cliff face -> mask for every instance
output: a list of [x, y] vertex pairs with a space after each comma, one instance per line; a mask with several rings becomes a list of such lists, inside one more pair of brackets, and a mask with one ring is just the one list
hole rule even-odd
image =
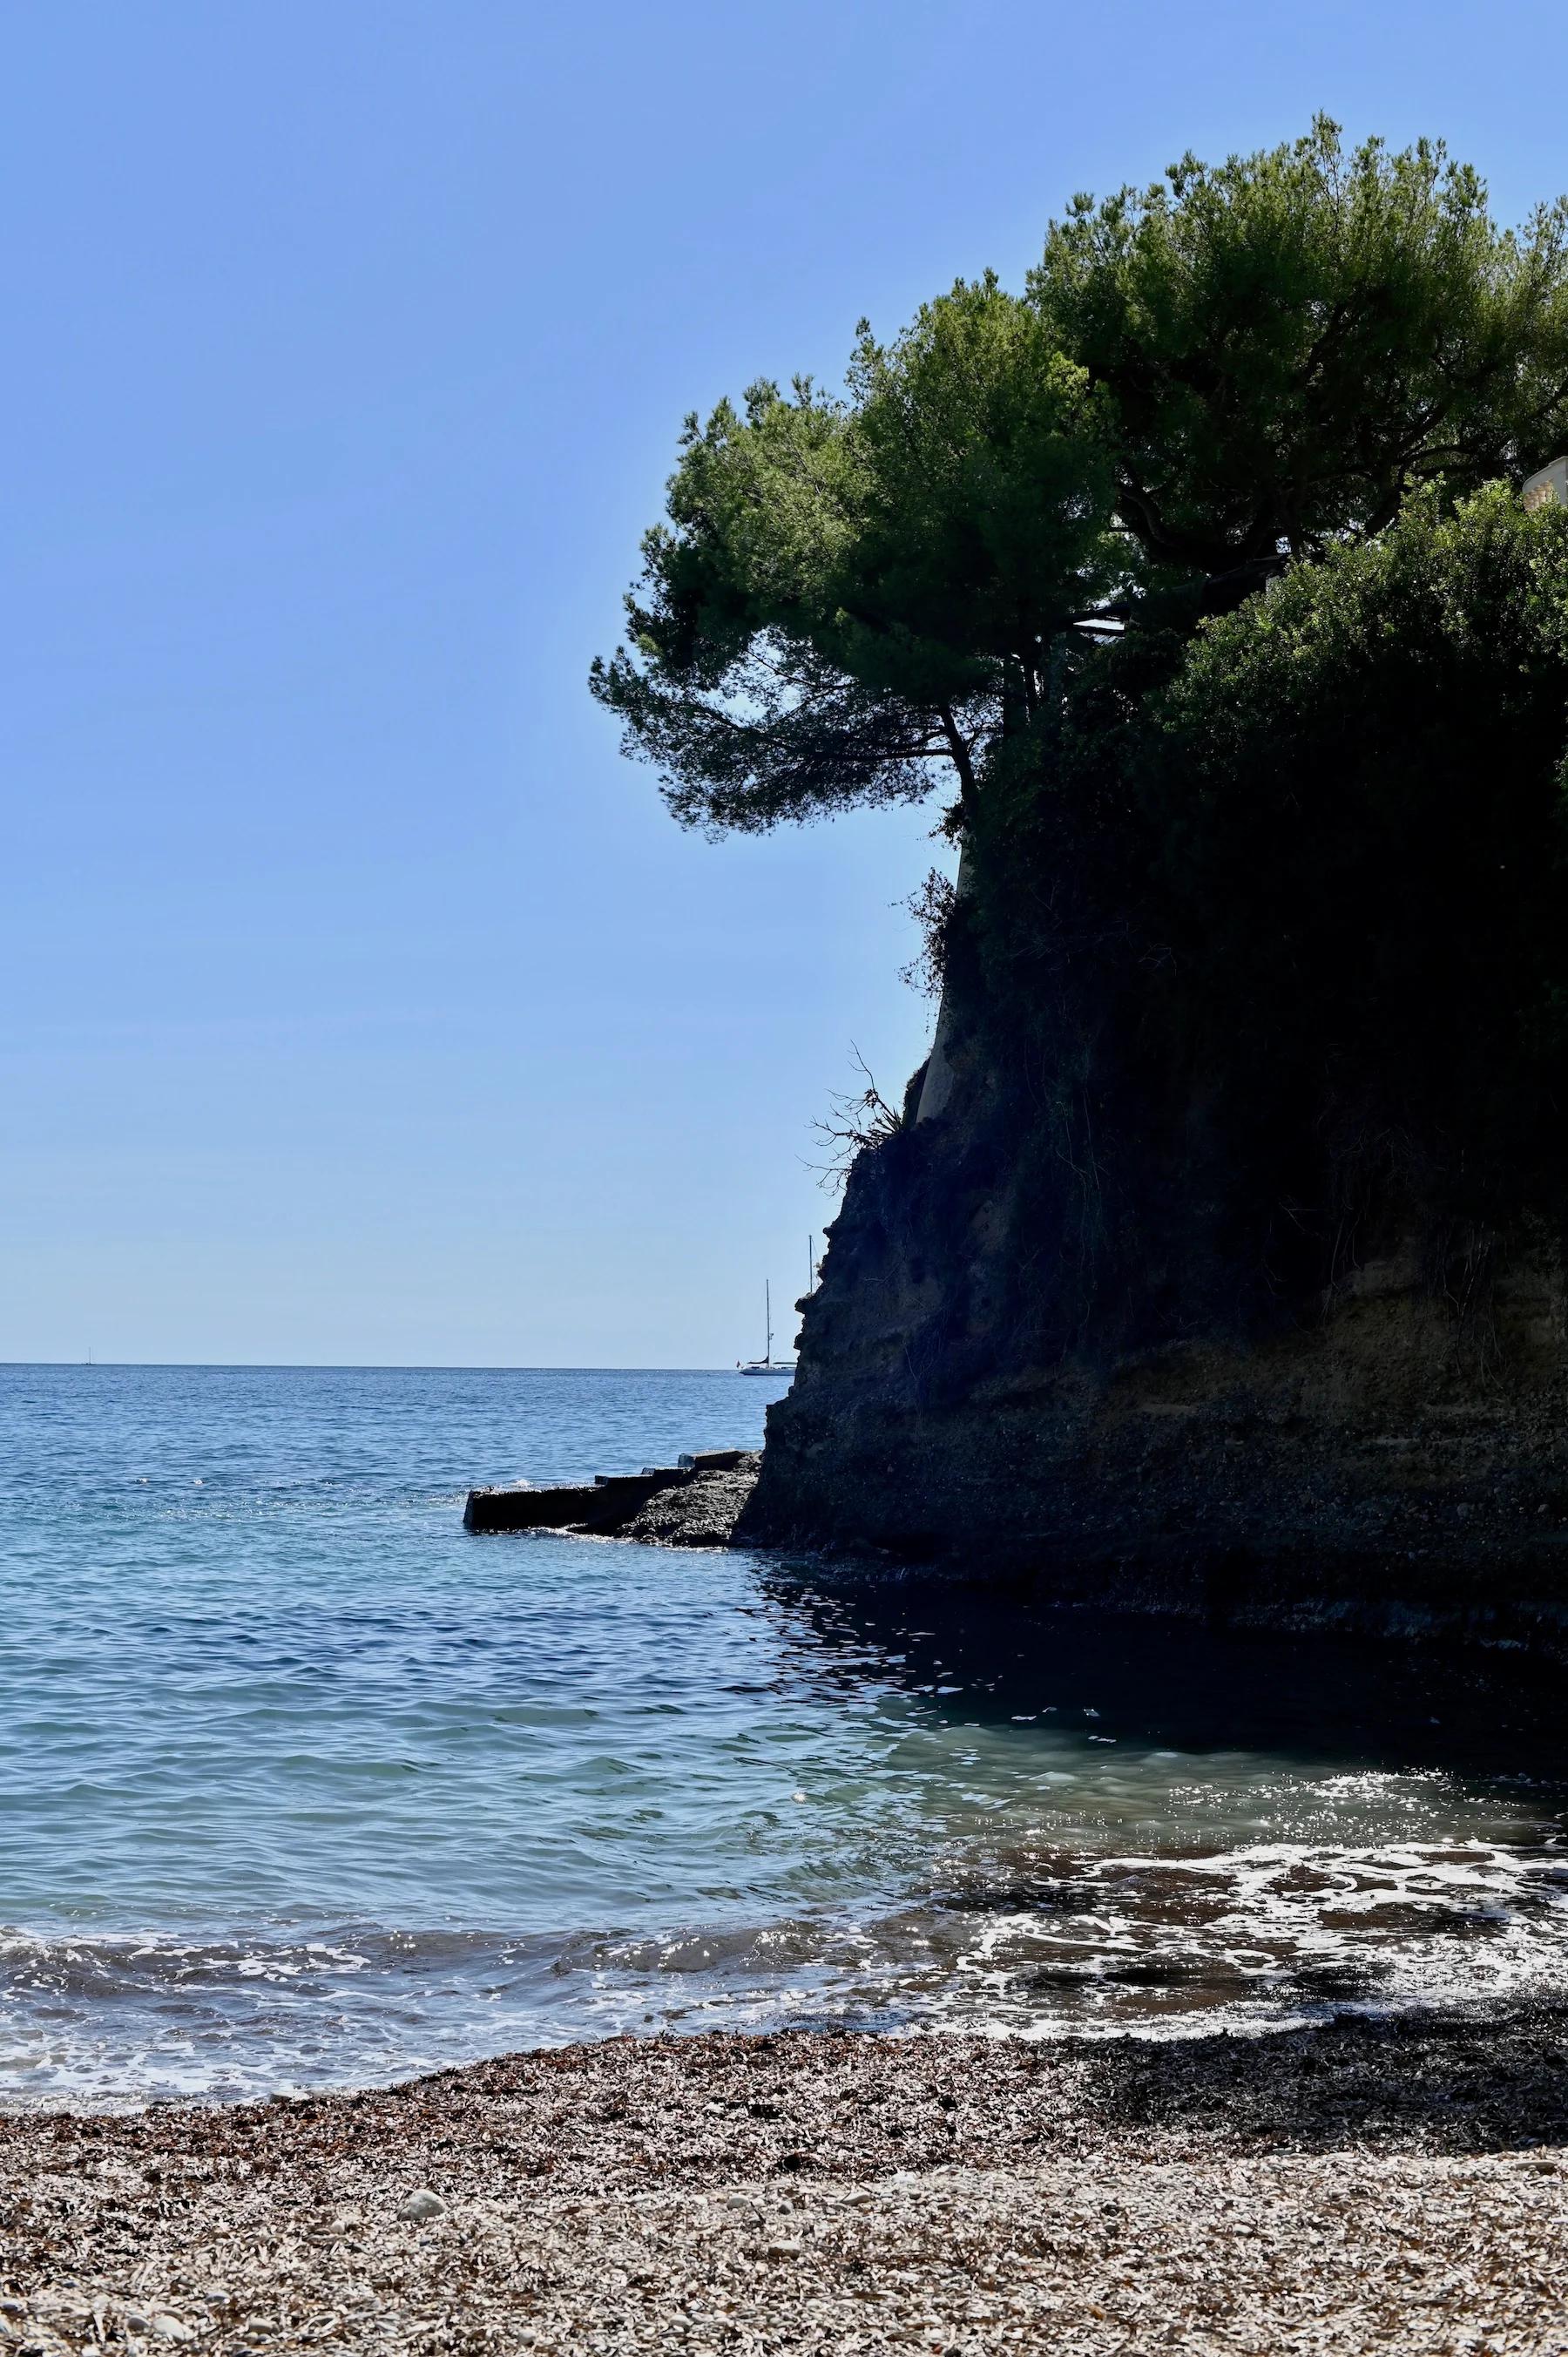
[[[1348, 1240], [1274, 1282], [1257, 1282], [1256, 1229], [1242, 1232], [1201, 1088], [1146, 1125], [1134, 1210], [1108, 1215], [1135, 1232], [1122, 1257], [1091, 1234], [1092, 1154], [1009, 1067], [1005, 1043], [949, 1006], [929, 1068], [912, 1083], [904, 1129], [856, 1164], [804, 1322], [799, 1372], [790, 1394], [770, 1412], [762, 1475], [738, 1535], [769, 1543], [870, 1549], [965, 1576], [1006, 1574], [1061, 1601], [1284, 1626], [1458, 1634], [1568, 1653], [1568, 1275], [1558, 1226], [1536, 1214], [1460, 1245], [1407, 1202], [1363, 1203]], [[1104, 1266], [1086, 1289], [1079, 1263], [1097, 1253]]]

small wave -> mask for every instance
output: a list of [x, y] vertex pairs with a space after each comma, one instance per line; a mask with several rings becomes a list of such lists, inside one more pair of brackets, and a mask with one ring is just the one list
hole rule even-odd
[[1531, 1719], [1519, 1681], [1402, 1675], [1392, 1700], [1348, 1672], [1305, 1691], [1299, 1655], [1161, 1634], [1144, 1645], [895, 1581], [860, 1588], [810, 1566], [557, 1538], [477, 1550], [460, 1531], [461, 1480], [564, 1478], [758, 1437], [764, 1403], [731, 1378], [392, 1371], [0, 1371], [11, 1423], [0, 1484], [7, 1610], [0, 1619], [0, 1885], [13, 1925], [0, 1933], [0, 2101], [100, 2101], [371, 2083], [501, 2050], [618, 2030], [817, 2021], [1038, 2036], [1275, 2024], [1297, 2010], [1561, 1986], [1568, 1867], [1552, 1813], [1568, 1796], [1552, 1698]]
[[1568, 1859], [1560, 1849], [1468, 1842], [1345, 1848], [1274, 1842], [1183, 1857], [1053, 1851], [949, 1877], [898, 1904], [868, 1910], [808, 1908], [782, 1917], [686, 1924], [658, 1932], [588, 1931], [510, 1936], [489, 1928], [395, 1928], [364, 1922], [237, 1930], [221, 1938], [15, 1926], [0, 1929], [0, 2103], [141, 2102], [163, 2093], [227, 2097], [291, 2086], [360, 2085], [512, 2048], [609, 2033], [822, 2024], [1020, 2036], [1191, 2035], [1219, 2027], [1262, 2031], [1348, 2007], [1478, 2006], [1524, 1995], [1568, 1996]]

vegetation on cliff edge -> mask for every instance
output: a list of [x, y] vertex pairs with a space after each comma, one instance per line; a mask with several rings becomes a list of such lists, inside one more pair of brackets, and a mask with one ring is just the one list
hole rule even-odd
[[686, 425], [665, 520], [648, 535], [624, 646], [592, 679], [685, 824], [756, 830], [860, 802], [921, 798], [948, 777], [968, 881], [936, 947], [1033, 1103], [1051, 1105], [1058, 1157], [1076, 1164], [1075, 1124], [1131, 1202], [1135, 1164], [1197, 1154], [1264, 1290], [1300, 1243], [1317, 1275], [1358, 1204], [1380, 1188], [1482, 1219], [1556, 1178], [1568, 1051], [1568, 896], [1563, 816], [1568, 737], [1568, 514], [1520, 509], [1521, 478], [1568, 444], [1568, 210], [1544, 206], [1517, 232], [1493, 223], [1481, 180], [1436, 145], [1347, 151], [1325, 120], [1296, 144], [1211, 168], [1187, 157], [1153, 188], [1074, 201], [1020, 295], [986, 274], [934, 300], [889, 344], [863, 323], [843, 393], [764, 382]]

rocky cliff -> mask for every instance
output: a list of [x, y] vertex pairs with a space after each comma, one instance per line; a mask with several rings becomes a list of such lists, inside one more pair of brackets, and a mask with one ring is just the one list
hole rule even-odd
[[856, 1164], [804, 1322], [795, 1386], [771, 1412], [762, 1474], [739, 1534], [757, 1541], [871, 1551], [967, 1576], [1008, 1576], [1061, 1601], [1280, 1626], [1458, 1634], [1568, 1654], [1568, 1283], [1558, 1226], [1528, 1211], [1496, 1232], [1442, 1230], [1395, 1187], [1362, 1202], [1342, 1233], [1273, 1266], [1226, 1194], [1226, 1150], [1196, 1091], [1127, 1125], [1136, 1178], [1108, 1212], [1083, 1146], [980, 1011], [962, 1020], [950, 991], [931, 1063], [911, 1084], [903, 1128]]

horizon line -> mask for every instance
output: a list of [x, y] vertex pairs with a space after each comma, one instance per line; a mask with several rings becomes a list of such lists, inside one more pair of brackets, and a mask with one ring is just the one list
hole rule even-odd
[[467, 1372], [701, 1373], [735, 1372], [742, 1362], [669, 1364], [665, 1363], [616, 1364], [606, 1362], [352, 1361], [153, 1361], [60, 1358], [37, 1360], [0, 1360], [0, 1371], [74, 1369], [82, 1372], [135, 1371], [277, 1372]]

